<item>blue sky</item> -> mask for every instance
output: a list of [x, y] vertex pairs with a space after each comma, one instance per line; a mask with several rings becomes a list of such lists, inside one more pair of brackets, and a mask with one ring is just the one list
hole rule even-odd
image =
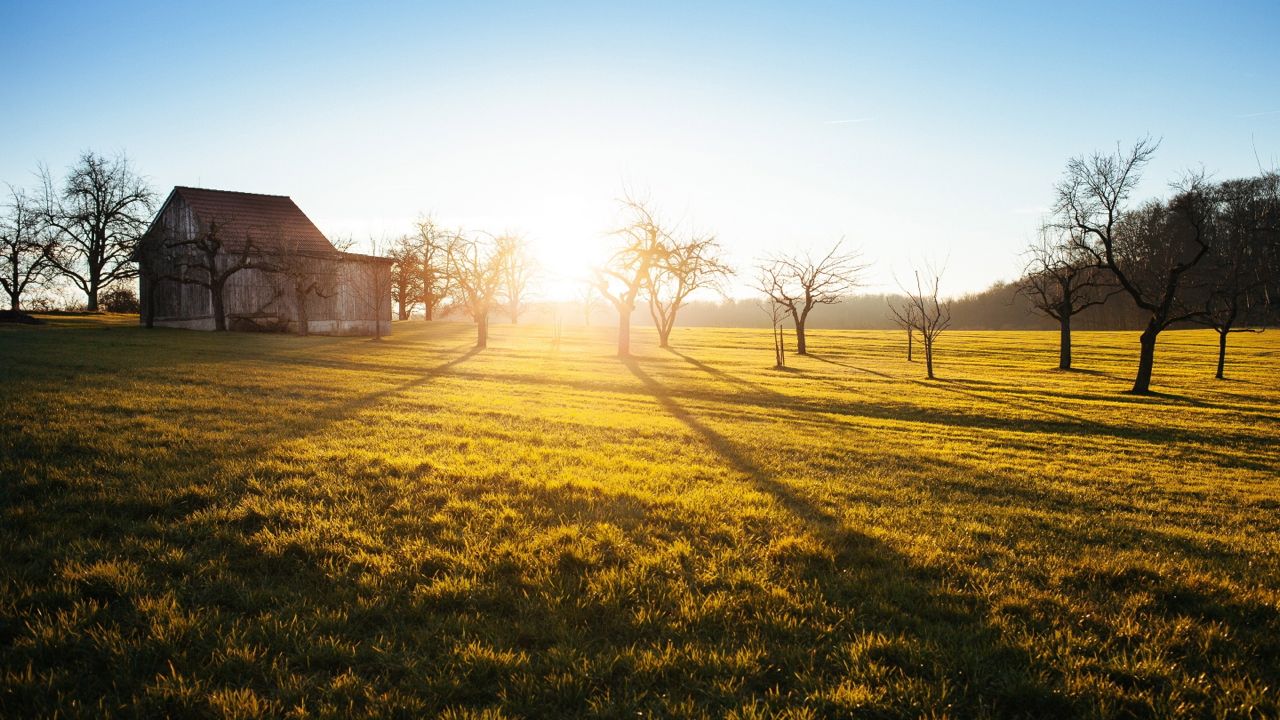
[[324, 231], [364, 238], [403, 233], [420, 213], [478, 229], [524, 231], [553, 271], [547, 292], [557, 295], [608, 242], [604, 234], [617, 220], [613, 201], [627, 185], [647, 193], [673, 222], [717, 232], [744, 275], [756, 258], [775, 249], [823, 248], [843, 237], [873, 262], [869, 289], [890, 289], [914, 262], [947, 262], [944, 289], [965, 293], [1017, 275], [1020, 248], [1032, 237], [1067, 158], [1150, 134], [1163, 142], [1141, 190], [1160, 195], [1183, 168], [1202, 166], [1221, 179], [1280, 164], [1280, 10], [1275, 3], [792, 3], [618, 4], [232, 3], [4, 3], [0, 5], [6, 102], [0, 115], [0, 181], [27, 185], [38, 162], [60, 172], [83, 150], [125, 151], [162, 193], [179, 184], [291, 195]]

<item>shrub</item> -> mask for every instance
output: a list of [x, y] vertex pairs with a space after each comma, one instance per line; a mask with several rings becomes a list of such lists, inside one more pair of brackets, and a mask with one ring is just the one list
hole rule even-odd
[[109, 289], [100, 296], [99, 305], [104, 311], [115, 313], [138, 313], [140, 309], [139, 299], [132, 288], [116, 286]]

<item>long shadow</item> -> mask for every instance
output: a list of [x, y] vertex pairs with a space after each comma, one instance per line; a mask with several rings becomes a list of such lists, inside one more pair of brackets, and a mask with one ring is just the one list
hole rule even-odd
[[328, 417], [341, 417], [353, 414], [386, 398], [421, 386], [445, 374], [450, 370], [470, 359], [482, 351], [478, 348], [473, 347], [462, 354], [447, 361], [418, 372], [409, 379], [378, 391], [363, 394], [341, 403], [327, 407], [321, 414]]
[[[779, 482], [766, 470], [756, 463], [730, 440], [710, 427], [700, 418], [679, 403], [680, 399], [690, 397], [687, 393], [673, 391], [650, 376], [636, 359], [627, 359], [624, 363], [645, 389], [666, 411], [698, 435], [737, 470], [771, 493], [796, 517], [818, 517], [822, 522], [819, 529], [838, 528], [841, 524], [835, 515], [821, 509], [799, 494], [790, 486]], [[1079, 508], [1082, 501], [1076, 496], [1050, 493], [1042, 489], [1032, 491], [1015, 484], [1005, 484], [998, 490], [988, 485], [941, 483], [932, 490], [939, 490], [948, 487], [965, 496], [965, 504], [982, 493], [993, 494], [1019, 505], [1046, 504], [1061, 508]], [[929, 464], [931, 476], [970, 477], [973, 467], [934, 457], [919, 462]], [[1102, 513], [1109, 506], [1099, 504], [1086, 508], [1095, 513]], [[760, 397], [736, 400], [738, 405], [753, 405]], [[731, 396], [716, 397], [717, 403], [736, 403]]]
[[[66, 373], [68, 381], [95, 384], [96, 378], [126, 372], [135, 374], [144, 371], [152, 373], [169, 369], [191, 367], [206, 369], [215, 366], [234, 368], [262, 362], [277, 362], [311, 367], [404, 374], [408, 367], [349, 357], [334, 357], [332, 353], [361, 344], [360, 353], [374, 353], [374, 347], [361, 337], [315, 335], [303, 338], [291, 335], [228, 332], [218, 333], [168, 328], [146, 329], [131, 326], [112, 328], [73, 328], [66, 331], [75, 334], [77, 344], [86, 347], [100, 342], [113, 349], [87, 363], [81, 356], [50, 353], [46, 350], [65, 348], [68, 344], [65, 338], [48, 334], [21, 333], [22, 344], [15, 343], [9, 348], [0, 343], [0, 362], [9, 350], [22, 350], [22, 356], [45, 352], [46, 365], [39, 370], [43, 376], [53, 371]], [[439, 330], [437, 339], [451, 339], [463, 334], [464, 327]], [[383, 341], [381, 349], [410, 347], [411, 339]]]
[[700, 421], [690, 412], [677, 403], [671, 393], [649, 375], [635, 358], [627, 358], [623, 362], [630, 372], [641, 382], [645, 389], [666, 411], [700, 436], [718, 454], [740, 472], [748, 476], [754, 482], [770, 492], [793, 514], [802, 517], [816, 515], [822, 519], [824, 529], [830, 529], [836, 521], [834, 517], [822, 512], [803, 500], [788, 487], [775, 481], [772, 476], [750, 458], [738, 450], [733, 443]]
[[[1275, 472], [1276, 460], [1254, 454], [1250, 457], [1206, 447], [1204, 433], [1193, 433], [1170, 428], [1133, 428], [1109, 425], [1014, 402], [1005, 404], [1053, 414], [1059, 419], [1029, 422], [1023, 419], [947, 411], [899, 403], [845, 401], [838, 403], [821, 403], [779, 393], [762, 386], [758, 390], [747, 387], [743, 380], [744, 392], [730, 392], [704, 387], [663, 387], [664, 397], [678, 407], [680, 401], [686, 400], [709, 406], [702, 412], [704, 417], [741, 418], [741, 413], [723, 407], [754, 408], [787, 414], [789, 424], [797, 428], [831, 429], [832, 418], [881, 419], [905, 422], [904, 429], [918, 422], [948, 428], [965, 428], [1018, 433], [1021, 439], [1005, 437], [1000, 442], [1011, 447], [1021, 447], [1028, 452], [1042, 452], [1037, 439], [1040, 434], [1052, 435], [1105, 436], [1142, 444], [1183, 442], [1197, 459], [1214, 461], [1225, 467], [1240, 467], [1262, 472]], [[633, 386], [607, 381], [584, 382], [556, 380], [555, 385], [579, 391], [631, 394]], [[925, 386], [993, 402], [1006, 402], [982, 394], [947, 386], [953, 384], [970, 385], [970, 381], [941, 381]], [[1214, 436], [1216, 443], [1256, 447], [1260, 437], [1249, 434], [1223, 434]], [[732, 383], [739, 378], [709, 365], [704, 372]], [[519, 384], [534, 383], [544, 388], [548, 380], [513, 377], [508, 381]], [[1081, 502], [1077, 496], [1063, 497], [1063, 507], [1070, 507]], [[1183, 493], [1168, 491], [1169, 498], [1181, 498]], [[950, 468], [968, 473], [973, 468]], [[997, 493], [1010, 493], [1011, 485]], [[1037, 500], [1033, 495], [1018, 502]], [[984, 387], [998, 384], [982, 382]]]
[[1114, 394], [1083, 393], [1045, 389], [1039, 389], [1034, 392], [999, 383], [966, 379], [950, 379], [943, 381], [956, 385], [999, 386], [1001, 394], [1027, 397], [1040, 396], [1075, 400], [1115, 402], [1136, 405], [1158, 405], [1166, 403], [1185, 405], [1200, 408], [1234, 413], [1244, 417], [1272, 422], [1280, 422], [1280, 416], [1264, 414], [1237, 406], [1214, 403], [1189, 396], [1153, 391], [1148, 393], [1136, 394], [1125, 392]]
[[[871, 662], [902, 685], [952, 688], [945, 711], [958, 716], [1077, 716], [1088, 710], [1088, 690], [1070, 701], [1055, 694], [1054, 668], [1037, 667], [1024, 651], [1010, 647], [987, 622], [990, 609], [955, 576], [924, 568], [883, 542], [846, 526], [836, 510], [775, 476], [753, 453], [680, 403], [701, 395], [671, 390], [633, 360], [629, 393], [649, 397], [821, 542], [830, 555], [794, 547], [771, 559], [768, 580], [797, 595], [818, 587], [826, 606], [790, 605], [775, 619], [777, 605], [743, 599], [735, 580], [706, 574], [708, 556], [726, 551], [713, 526], [644, 493], [518, 481], [510, 477], [354, 477], [337, 495], [321, 468], [262, 462], [274, 446], [306, 437], [389, 398], [459, 372], [471, 349], [380, 389], [311, 408], [253, 434], [224, 417], [234, 436], [213, 432], [180, 438], [174, 452], [145, 457], [152, 444], [123, 451], [111, 441], [98, 445], [71, 426], [90, 415], [71, 413], [62, 425], [0, 421], [0, 468], [0, 530], [8, 546], [0, 559], [0, 581], [23, 594], [0, 602], [0, 684], [0, 716], [50, 716], [75, 703], [144, 716], [214, 715], [204, 698], [210, 690], [241, 688], [274, 705], [261, 714], [277, 715], [302, 704], [367, 715], [433, 716], [455, 706], [532, 717], [602, 714], [633, 717], [671, 715], [681, 706], [723, 716], [756, 700], [810, 708], [815, 716], [925, 714], [932, 709], [891, 697], [870, 698], [855, 710], [814, 699], [841, 686], [851, 668]], [[1134, 589], [1150, 595], [1154, 612], [1218, 621], [1232, 639], [1198, 660], [1209, 678], [1221, 667], [1257, 663], [1256, 677], [1273, 687], [1279, 669], [1275, 611], [1150, 573], [1080, 573], [1066, 579], [1083, 594], [1099, 583], [1120, 595]], [[531, 576], [506, 554], [525, 541], [552, 557]], [[655, 570], [656, 538], [686, 539], [694, 551]], [[556, 539], [566, 529], [592, 534], [599, 557], [580, 557]], [[496, 527], [495, 497], [525, 516], [527, 535]], [[726, 599], [727, 610], [683, 621], [687, 601]], [[780, 402], [773, 394], [722, 392], [710, 397], [723, 403]], [[366, 550], [399, 553], [390, 572], [368, 560]], [[641, 651], [684, 660], [669, 665], [628, 661]], [[451, 543], [468, 550], [462, 561], [437, 551]], [[884, 639], [855, 659], [850, 652], [869, 637]], [[592, 594], [619, 584], [628, 591], [617, 599]], [[456, 653], [458, 639], [478, 649], [473, 658]], [[272, 537], [304, 538], [263, 551]], [[725, 663], [724, 658], [754, 656], [757, 662]], [[93, 562], [108, 569], [85, 573], [79, 566]], [[1045, 502], [1025, 493], [1014, 502]]]
[[[1225, 463], [1265, 471], [1274, 471], [1273, 465], [1230, 454], [1216, 452], [1203, 448], [1206, 438], [1205, 434], [1169, 426], [1133, 427], [1082, 420], [1072, 416], [1029, 422], [1023, 419], [974, 414], [910, 404], [845, 400], [833, 404], [772, 392], [733, 393], [707, 388], [674, 388], [667, 391], [672, 398], [706, 402], [755, 406], [792, 413], [799, 419], [809, 415], [890, 420], [947, 427], [1029, 434], [1044, 434], [1088, 437], [1100, 435], [1142, 444], [1174, 442], [1197, 446], [1197, 455], [1220, 457]], [[615, 382], [561, 380], [551, 381], [512, 377], [508, 382], [544, 385], [548, 382], [576, 390], [630, 393], [634, 388]], [[1211, 437], [1218, 444], [1254, 449], [1267, 437], [1262, 433], [1224, 431]]]
[[951, 386], [964, 383], [963, 381], [942, 379], [932, 384], [917, 380], [911, 381], [922, 386], [940, 389], [975, 399], [1002, 404], [1007, 406], [1044, 414], [1087, 425], [1098, 428], [1102, 427], [1097, 423], [1081, 418], [1077, 415], [1073, 415], [1043, 407], [999, 397], [961, 389]]
[[1119, 381], [1123, 381], [1128, 378], [1112, 373], [1090, 369], [1074, 367], [1064, 370], [1060, 368], [1053, 368], [1050, 372], [1060, 372], [1064, 374], [1084, 375], [1098, 377], [1103, 377]]
[[[705, 442], [730, 465], [771, 496], [835, 550], [835, 566], [823, 566], [806, 576], [821, 587], [829, 600], [872, 618], [853, 625], [856, 630], [873, 632], [908, 627], [925, 636], [951, 638], [932, 648], [946, 678], [966, 674], [958, 714], [973, 714], [976, 707], [998, 715], [1074, 716], [1082, 710], [1075, 702], [1092, 703], [1087, 694], [1069, 702], [1061, 696], [1050, 669], [1037, 666], [1025, 652], [1009, 647], [985, 620], [992, 613], [982, 600], [945, 589], [964, 585], [962, 580], [923, 570], [880, 541], [847, 528], [835, 514], [773, 476], [741, 448], [679, 403], [683, 393], [675, 393], [650, 375], [639, 361], [627, 361], [627, 368], [662, 408]], [[1243, 647], [1220, 647], [1209, 653], [1180, 658], [1178, 662], [1189, 674], [1213, 674], [1221, 663], [1250, 658], [1280, 659], [1280, 639], [1268, 633], [1256, 633], [1258, 627], [1280, 628], [1280, 614], [1267, 605], [1237, 599], [1225, 591], [1184, 584], [1177, 578], [1141, 571], [1104, 571], [1100, 576], [1086, 566], [1066, 581], [1068, 594], [1084, 596], [1083, 602], [1095, 602], [1100, 583], [1110, 589], [1101, 596], [1122, 599], [1150, 597], [1151, 611], [1165, 617], [1185, 615], [1234, 628], [1248, 639]], [[1107, 517], [1114, 508], [1106, 504], [1084, 502], [1075, 495], [1047, 498], [1045, 488], [1024, 488], [1015, 482], [988, 484], [959, 482], [973, 475], [973, 469], [934, 458], [934, 462], [951, 467], [927, 472], [920, 488], [928, 493], [952, 497], [943, 501], [960, 506], [1006, 501], [1018, 507], [1056, 507], [1061, 511]], [[1176, 541], [1141, 524], [1117, 520], [1107, 523], [1104, 538], [1121, 545], [1152, 542], [1175, 546], [1186, 555], [1214, 564], [1219, 551], [1180, 539]], [[1078, 526], [1060, 523], [1052, 515], [1040, 521], [1046, 542], [1075, 543], [1081, 540]], [[1045, 633], [1054, 633], [1064, 609], [1031, 605], [1024, 620]], [[1110, 626], [1090, 621], [1081, 631], [1111, 643]], [[1145, 705], [1125, 699], [1135, 713], [1149, 712]], [[851, 566], [855, 569], [842, 583], [836, 577]], [[897, 585], [897, 591], [881, 595], [880, 588]]]
[[[256, 532], [288, 530], [299, 520], [238, 511], [249, 498], [271, 492], [275, 470], [261, 462], [278, 445], [307, 436], [376, 403], [444, 375], [479, 352], [473, 348], [389, 387], [300, 413], [282, 413], [276, 421], [251, 426], [231, 418], [219, 419], [233, 429], [234, 443], [217, 430], [183, 436], [179, 453], [149, 442], [137, 443], [125, 459], [99, 437], [82, 438], [69, 428], [34, 425], [6, 433], [0, 443], [0, 532], [6, 546], [0, 576], [40, 588], [35, 606], [16, 606], [17, 615], [0, 605], [0, 667], [13, 671], [8, 660], [49, 673], [47, 683], [37, 691], [13, 694], [11, 687], [0, 688], [0, 716], [39, 716], [55, 711], [69, 700], [101, 702], [145, 716], [197, 716], [210, 714], [201, 694], [160, 700], [155, 697], [156, 679], [177, 671], [199, 678], [224, 640], [244, 631], [245, 619], [302, 608], [352, 616], [351, 626], [332, 631], [368, 641], [356, 619], [381, 611], [354, 603], [359, 578], [334, 577], [332, 569], [340, 556], [302, 547], [267, 556], [251, 538]], [[120, 634], [119, 648], [108, 651], [89, 633], [69, 633], [34, 641], [21, 623], [46, 613], [71, 612], [87, 601], [94, 610], [94, 622], [102, 635]], [[203, 619], [181, 634], [149, 635], [148, 593], [172, 599], [168, 617], [179, 623], [189, 616]], [[235, 683], [257, 688], [260, 697], [270, 698], [282, 689], [245, 665]], [[261, 641], [274, 653], [288, 653], [292, 643], [280, 637]], [[9, 476], [8, 469], [37, 464], [41, 472]], [[283, 366], [315, 366], [295, 358], [281, 360]], [[110, 572], [77, 569], [105, 564]], [[372, 620], [392, 624], [389, 611]], [[50, 586], [51, 580], [68, 573], [72, 578]], [[317, 644], [316, 659], [325, 651]]]
[[804, 527], [815, 534], [832, 552], [833, 564], [808, 562], [803, 572], [807, 580], [819, 584], [829, 603], [853, 612], [854, 621], [845, 629], [847, 641], [861, 632], [910, 632], [929, 650], [928, 662], [899, 669], [908, 674], [919, 673], [921, 681], [954, 683], [961, 690], [960, 706], [975, 714], [979, 709], [1008, 714], [1028, 713], [1042, 717], [1073, 717], [1075, 708], [1058, 687], [1044, 683], [1045, 673], [1036, 669], [1026, 653], [1003, 642], [985, 620], [987, 610], [979, 599], [941, 588], [944, 581], [956, 586], [964, 583], [917, 566], [881, 541], [849, 528], [835, 513], [778, 479], [730, 440], [683, 407], [666, 387], [646, 372], [639, 360], [626, 359], [623, 364], [667, 413], [682, 423], [735, 470], [776, 501]]
[[881, 378], [893, 380], [894, 377], [882, 372], [834, 360], [819, 354], [810, 352], [805, 356], [826, 363], [842, 367], [877, 376]]
[[772, 395], [780, 397], [786, 397], [782, 394], [761, 384], [741, 378], [690, 356], [677, 350], [668, 348], [668, 352], [682, 359], [687, 363], [716, 379], [724, 381], [750, 390], [763, 395]]
[[[909, 380], [922, 387], [939, 389], [988, 402], [992, 402], [1057, 418], [1052, 428], [1043, 428], [1047, 432], [1060, 433], [1068, 430], [1077, 434], [1102, 434], [1129, 440], [1151, 441], [1153, 432], [1159, 433], [1167, 428], [1159, 428], [1148, 431], [1114, 426], [1027, 402], [1021, 402], [1004, 397], [960, 389], [956, 386], [1001, 387], [1000, 382], [959, 379], [940, 379], [932, 382]], [[672, 353], [715, 378], [736, 384], [756, 394], [756, 401], [765, 401], [772, 407], [792, 410], [809, 408], [805, 402], [746, 380], [673, 350]], [[983, 422], [968, 414], [960, 415], [930, 411], [917, 418], [927, 421], [936, 418], [945, 424], [955, 426], [990, 427], [994, 429], [1027, 429], [1023, 422], [1003, 422], [995, 417]], [[872, 417], [899, 417], [903, 419], [914, 419], [900, 409], [886, 416], [883, 407], [860, 404], [854, 414]], [[1224, 462], [1257, 470], [1272, 469], [1268, 465], [1232, 455], [1217, 454]], [[890, 375], [809, 353], [809, 358], [890, 379]], [[1280, 418], [1231, 408], [1223, 408], [1260, 420], [1276, 422]], [[1053, 396], [1095, 400], [1099, 397], [1049, 392]], [[839, 407], [825, 406], [821, 411], [842, 414]], [[1185, 437], [1186, 442], [1202, 440], [1202, 435]], [[1018, 395], [1022, 394], [1005, 387], [1002, 393]], [[1217, 407], [1207, 403], [1199, 403], [1207, 407]]]

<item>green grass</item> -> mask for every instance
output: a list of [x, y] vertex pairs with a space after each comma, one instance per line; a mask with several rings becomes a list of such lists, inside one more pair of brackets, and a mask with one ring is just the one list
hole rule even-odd
[[634, 362], [613, 359], [609, 329], [569, 330], [557, 350], [547, 328], [494, 327], [488, 351], [472, 353], [469, 325], [397, 323], [391, 340], [145, 331], [128, 319], [54, 318], [50, 326], [0, 328], [0, 715], [537, 717], [1120, 716], [1276, 717], [1280, 710], [1280, 333], [1234, 337], [1226, 381], [1212, 381], [1215, 335], [1166, 332], [1157, 353], [1156, 397], [1127, 396], [1138, 343], [1133, 333], [1078, 333], [1077, 372], [1058, 372], [1052, 333], [948, 333], [940, 339], [937, 382], [903, 359], [897, 333], [813, 332], [814, 356], [774, 371], [767, 331], [677, 329], [670, 352], [639, 331]]

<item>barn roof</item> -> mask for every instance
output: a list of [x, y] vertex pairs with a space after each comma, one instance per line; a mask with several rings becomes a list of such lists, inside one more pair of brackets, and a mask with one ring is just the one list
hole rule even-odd
[[233, 243], [249, 236], [261, 249], [275, 249], [271, 245], [278, 245], [281, 238], [287, 238], [292, 246], [301, 251], [332, 254], [337, 251], [334, 246], [290, 198], [284, 196], [176, 186], [166, 204], [175, 196], [186, 202], [200, 223], [218, 222], [226, 232], [226, 237]]

